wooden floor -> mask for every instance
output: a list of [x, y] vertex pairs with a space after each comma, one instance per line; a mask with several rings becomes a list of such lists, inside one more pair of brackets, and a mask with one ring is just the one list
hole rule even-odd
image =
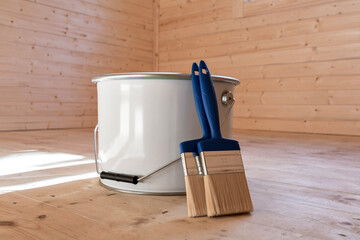
[[100, 186], [96, 177], [93, 161], [92, 129], [62, 130], [17, 132], [0, 132], [0, 239], [169, 239], [205, 239], [209, 240], [224, 239], [262, 239], [360, 239], [360, 137], [334, 136], [243, 131], [235, 134], [242, 147], [242, 153], [255, 210], [250, 214], [213, 218], [206, 217], [193, 219], [187, 217], [185, 196], [147, 196], [118, 193]]

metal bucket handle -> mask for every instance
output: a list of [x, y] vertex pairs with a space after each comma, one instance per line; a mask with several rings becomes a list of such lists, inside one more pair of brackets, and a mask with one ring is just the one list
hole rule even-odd
[[[97, 124], [94, 129], [94, 147], [95, 161], [96, 171], [100, 174], [100, 178], [105, 179], [107, 179], [117, 181], [126, 182], [136, 184], [139, 182], [143, 182], [146, 179], [160, 171], [164, 169], [181, 160], [181, 158], [179, 158], [170, 162], [151, 172], [143, 176], [129, 175], [129, 174], [100, 171], [99, 164], [98, 165], [99, 159], [98, 146], [97, 142], [98, 128], [98, 124]], [[224, 91], [221, 97], [221, 102], [224, 106], [228, 106], [228, 108], [222, 121], [221, 122], [220, 127], [222, 127], [229, 115], [235, 103], [235, 99], [231, 91]]]

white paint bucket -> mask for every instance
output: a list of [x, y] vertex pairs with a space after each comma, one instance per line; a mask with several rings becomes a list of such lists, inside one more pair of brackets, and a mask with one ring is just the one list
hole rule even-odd
[[[181, 161], [173, 161], [180, 158], [179, 144], [184, 141], [200, 138], [202, 134], [194, 103], [190, 74], [170, 73], [122, 73], [96, 76], [92, 81], [97, 84], [98, 100], [98, 126], [95, 130], [95, 150], [96, 165], [98, 172], [125, 174], [141, 177], [153, 172], [165, 165], [175, 162], [136, 184], [100, 178], [100, 182], [107, 187], [120, 191], [136, 193], [168, 195], [185, 193], [184, 174], [182, 168]], [[232, 134], [232, 122], [233, 118], [231, 98], [231, 94], [239, 81], [233, 78], [212, 75], [218, 101], [220, 121], [224, 120], [221, 130], [224, 136], [230, 138]]]

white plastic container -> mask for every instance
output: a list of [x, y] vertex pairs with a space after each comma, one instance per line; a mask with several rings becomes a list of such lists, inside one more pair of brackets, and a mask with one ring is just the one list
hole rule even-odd
[[[196, 111], [192, 91], [191, 76], [187, 74], [173, 73], [123, 73], [121, 74], [110, 74], [98, 76], [91, 80], [97, 84], [98, 100], [98, 130], [98, 137], [95, 136], [95, 154], [98, 162], [97, 167], [99, 171], [135, 175], [139, 177], [146, 175], [172, 162], [180, 157], [179, 144], [184, 141], [203, 137]], [[171, 194], [181, 194], [185, 192], [184, 176], [180, 160], [176, 162], [136, 184], [105, 179], [100, 178], [100, 182], [107, 187], [125, 192], [166, 195]], [[233, 105], [231, 94], [239, 81], [233, 78], [218, 76], [212, 76], [218, 101], [220, 122], [226, 117], [221, 129], [224, 137], [231, 137], [233, 114], [231, 109]], [[98, 139], [98, 153], [96, 148]]]

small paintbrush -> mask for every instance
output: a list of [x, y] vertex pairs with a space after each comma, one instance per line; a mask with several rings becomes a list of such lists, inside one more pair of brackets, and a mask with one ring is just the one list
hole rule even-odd
[[207, 213], [205, 197], [205, 193], [203, 177], [201, 166], [199, 159], [197, 147], [198, 142], [207, 139], [211, 137], [210, 128], [206, 116], [202, 100], [200, 89], [199, 74], [198, 76], [199, 69], [197, 64], [193, 62], [192, 69], [192, 85], [195, 105], [202, 130], [203, 134], [203, 138], [184, 142], [181, 143], [180, 146], [181, 157], [184, 169], [186, 190], [188, 213], [188, 217], [193, 217], [206, 216]]

